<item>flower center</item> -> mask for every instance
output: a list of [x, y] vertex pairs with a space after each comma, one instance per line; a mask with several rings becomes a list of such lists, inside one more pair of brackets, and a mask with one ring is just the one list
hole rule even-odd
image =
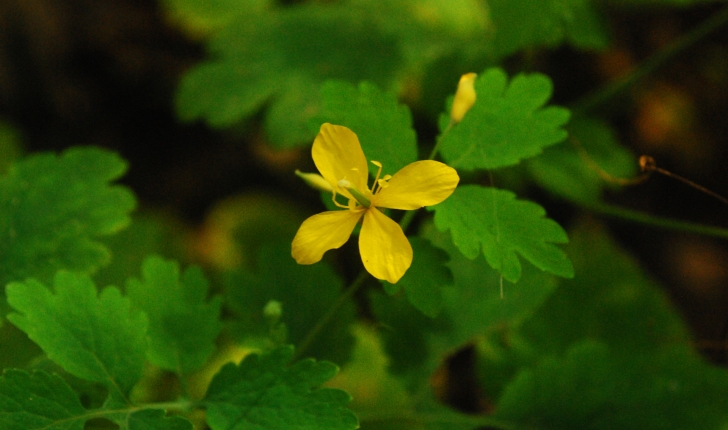
[[[360, 205], [365, 208], [370, 208], [372, 204], [370, 198], [360, 191], [347, 179], [340, 179], [337, 184], [337, 187], [347, 190], [356, 201]], [[368, 193], [367, 194], [375, 195], [388, 186], [388, 181], [393, 176], [387, 175], [380, 179], [382, 168], [382, 164], [377, 161], [370, 161], [379, 168], [371, 189], [367, 189]], [[332, 199], [338, 207], [352, 209], [356, 209], [356, 204], [351, 201], [350, 199], [349, 206], [344, 206], [336, 201], [336, 192], [334, 189]]]
[[368, 208], [371, 206], [371, 201], [367, 198], [352, 185], [351, 182], [345, 179], [342, 179], [337, 182], [338, 187], [345, 189], [356, 199], [358, 203], [362, 205], [363, 207]]

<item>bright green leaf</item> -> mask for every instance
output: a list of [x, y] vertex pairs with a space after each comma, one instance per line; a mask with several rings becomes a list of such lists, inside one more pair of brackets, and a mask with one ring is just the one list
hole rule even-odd
[[248, 356], [237, 366], [232, 363], [225, 365], [211, 382], [204, 401], [207, 406], [207, 420], [212, 430], [239, 430], [248, 429], [271, 430], [279, 429], [342, 430], [358, 428], [357, 418], [346, 406], [352, 400], [347, 393], [337, 389], [318, 388], [339, 371], [333, 363], [308, 359], [289, 365], [294, 353], [292, 347], [283, 347], [266, 354]]
[[437, 316], [442, 309], [443, 304], [442, 295], [442, 288], [448, 285], [452, 285], [452, 274], [446, 266], [448, 256], [444, 251], [433, 246], [428, 240], [418, 237], [413, 237], [409, 239], [414, 252], [412, 264], [409, 269], [397, 284], [393, 284], [383, 281], [385, 290], [391, 295], [395, 294], [400, 288], [404, 288], [408, 299], [412, 305], [426, 315], [432, 317]]
[[86, 275], [60, 270], [55, 276], [54, 293], [41, 283], [31, 279], [24, 283], [14, 282], [7, 286], [8, 303], [18, 312], [7, 315], [8, 320], [25, 332], [29, 337], [41, 347], [48, 357], [70, 373], [81, 378], [106, 384], [113, 394], [125, 396], [141, 376], [147, 344], [146, 333], [147, 320], [143, 313], [130, 311], [130, 302], [114, 287], [107, 287], [99, 295], [92, 280]]
[[548, 357], [532, 369], [525, 370], [507, 387], [496, 408], [496, 417], [523, 426], [547, 430], [594, 429], [721, 429], [728, 425], [728, 376], [723, 369], [711, 367], [680, 345], [647, 354], [620, 355], [613, 352], [605, 344], [594, 341], [586, 341], [573, 346], [564, 357]]
[[179, 416], [166, 417], [164, 411], [159, 409], [147, 409], [129, 415], [121, 425], [121, 430], [193, 430], [193, 426], [191, 422]]
[[72, 148], [57, 156], [49, 153], [30, 156], [14, 164], [0, 181], [0, 230], [5, 235], [0, 242], [0, 286], [12, 280], [20, 280], [31, 277], [49, 282], [58, 269], [81, 271], [90, 271], [108, 262], [110, 258], [107, 248], [93, 239], [114, 233], [129, 224], [129, 214], [135, 205], [134, 196], [127, 188], [108, 184], [123, 174], [127, 164], [115, 154], [96, 148]]
[[214, 342], [221, 328], [220, 315], [221, 297], [217, 296], [207, 301], [209, 283], [198, 267], [190, 267], [180, 276], [179, 265], [173, 261], [166, 261], [159, 257], [148, 257], [142, 265], [142, 280], [132, 279], [127, 280], [127, 293], [132, 302], [146, 313], [149, 319], [149, 326], [148, 330], [150, 345], [147, 356], [151, 362], [164, 369], [177, 372], [181, 374], [187, 374], [200, 368], [216, 348]]
[[494, 44], [498, 53], [502, 56], [507, 56], [519, 50], [541, 46], [555, 47], [566, 41], [579, 48], [586, 49], [603, 49], [608, 45], [609, 40], [600, 15], [589, 0], [487, 0], [494, 29]]
[[[288, 329], [288, 342], [295, 344], [301, 342], [318, 321], [334, 304], [342, 293], [343, 285], [341, 280], [328, 265], [323, 262], [308, 266], [298, 265], [291, 256], [290, 242], [263, 246], [259, 255], [256, 272], [239, 271], [230, 273], [225, 280], [227, 295], [227, 303], [238, 323], [240, 333], [244, 336], [267, 337], [271, 328], [269, 320], [264, 315], [263, 309], [272, 299], [282, 304], [282, 321]], [[355, 319], [353, 302], [349, 300], [340, 309], [306, 351], [307, 355], [336, 362], [342, 364], [349, 359], [354, 340], [349, 328]]]
[[42, 371], [34, 371], [31, 375], [22, 370], [6, 369], [0, 379], [0, 429], [9, 430], [83, 430], [87, 412], [81, 404], [76, 393], [58, 376], [48, 374]]
[[552, 85], [550, 79], [544, 75], [535, 73], [529, 75], [521, 74], [514, 77], [509, 84], [506, 74], [500, 69], [494, 68], [487, 70], [478, 77], [475, 83], [477, 98], [475, 103], [460, 122], [441, 137], [440, 150], [445, 160], [454, 168], [466, 170], [499, 168], [517, 164], [523, 159], [540, 154], [543, 148], [563, 141], [568, 134], [561, 127], [568, 121], [570, 113], [567, 109], [555, 106], [542, 107], [552, 95]]
[[[367, 159], [381, 162], [383, 166], [382, 174], [394, 174], [405, 166], [417, 160], [417, 149], [416, 136], [412, 126], [412, 117], [408, 107], [399, 103], [394, 94], [383, 92], [370, 82], [362, 82], [357, 86], [341, 81], [326, 81], [321, 90], [322, 105], [320, 114], [313, 120], [316, 130], [325, 122], [348, 127], [357, 134]], [[370, 170], [374, 176], [379, 168], [370, 164]]]
[[565, 253], [554, 244], [569, 242], [566, 233], [555, 221], [544, 217], [545, 211], [542, 207], [532, 202], [517, 200], [515, 194], [508, 191], [472, 185], [457, 187], [452, 196], [440, 204], [432, 207], [435, 212], [435, 224], [440, 231], [450, 229], [454, 243], [467, 258], [474, 259], [482, 252], [490, 265], [501, 273], [506, 280], [516, 283], [521, 275], [521, 266], [516, 252], [540, 269], [564, 277], [573, 277], [574, 273], [572, 265]]
[[605, 124], [597, 120], [581, 118], [570, 122], [569, 130], [574, 144], [560, 145], [546, 149], [543, 154], [528, 161], [528, 168], [536, 180], [549, 191], [574, 201], [592, 203], [599, 201], [603, 188], [613, 185], [620, 179], [628, 179], [634, 177], [637, 167], [635, 156], [619, 144], [612, 130]]
[[228, 25], [211, 39], [207, 49], [215, 58], [191, 70], [183, 79], [177, 95], [177, 112], [183, 120], [205, 119], [211, 126], [220, 127], [232, 125], [248, 117], [266, 101], [270, 101], [270, 118], [266, 118], [266, 128], [273, 134], [275, 146], [284, 147], [310, 143], [315, 134], [304, 135], [309, 120], [316, 115], [318, 107], [317, 87], [326, 79], [345, 79], [352, 82], [373, 78], [379, 83], [389, 85], [401, 60], [400, 49], [395, 39], [384, 32], [376, 21], [360, 10], [333, 5], [301, 4], [261, 14], [254, 19], [240, 18]]

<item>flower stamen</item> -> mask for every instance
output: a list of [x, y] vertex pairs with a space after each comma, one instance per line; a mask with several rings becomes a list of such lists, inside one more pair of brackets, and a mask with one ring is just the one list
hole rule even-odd
[[371, 201], [355, 188], [351, 183], [351, 182], [345, 179], [338, 180], [337, 186], [347, 190], [356, 200], [359, 204], [368, 209], [371, 205]]
[[372, 194], [375, 194], [380, 190], [376, 187], [379, 183], [379, 177], [382, 171], [383, 167], [381, 163], [377, 161], [371, 160], [370, 162], [379, 168], [377, 173], [371, 189]]

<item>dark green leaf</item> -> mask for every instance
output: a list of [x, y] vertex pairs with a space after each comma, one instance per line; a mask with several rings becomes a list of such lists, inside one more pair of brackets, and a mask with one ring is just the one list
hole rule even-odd
[[21, 370], [9, 369], [4, 371], [0, 381], [0, 427], [5, 430], [83, 430], [87, 412], [81, 404], [76, 393], [58, 376], [39, 371], [29, 374]]
[[164, 369], [184, 374], [197, 370], [202, 366], [216, 348], [214, 342], [221, 328], [220, 315], [221, 297], [217, 296], [206, 302], [209, 284], [199, 267], [190, 267], [180, 276], [179, 265], [173, 261], [166, 261], [158, 257], [148, 257], [142, 267], [142, 280], [129, 279], [127, 283], [127, 293], [134, 305], [145, 311], [149, 319], [149, 331], [150, 347], [146, 354], [151, 362]]
[[93, 239], [114, 233], [129, 224], [129, 214], [135, 205], [134, 196], [127, 188], [108, 184], [123, 174], [127, 166], [117, 155], [97, 148], [72, 148], [58, 156], [51, 154], [33, 155], [14, 164], [0, 181], [0, 230], [5, 235], [0, 241], [0, 284], [32, 277], [49, 282], [58, 269], [81, 271], [91, 271], [108, 262], [110, 258], [107, 248]]
[[620, 179], [628, 179], [634, 177], [637, 167], [635, 156], [619, 144], [613, 132], [606, 124], [593, 119], [579, 118], [569, 123], [570, 145], [560, 145], [546, 149], [543, 154], [528, 161], [528, 168], [536, 180], [548, 190], [568, 199], [580, 202], [595, 203], [600, 199], [603, 188], [614, 184]]
[[358, 428], [357, 418], [346, 406], [351, 400], [347, 393], [337, 389], [318, 388], [338, 372], [337, 366], [327, 362], [317, 362], [311, 359], [301, 361], [289, 366], [294, 350], [290, 347], [283, 347], [266, 354], [248, 356], [237, 366], [231, 363], [223, 367], [211, 383], [204, 401], [207, 405], [207, 420], [212, 430], [241, 430], [245, 429], [280, 430], [298, 429], [305, 430], [345, 430]]
[[[373, 83], [361, 82], [358, 87], [343, 81], [326, 81], [321, 90], [322, 104], [320, 114], [312, 121], [317, 131], [322, 122], [346, 126], [357, 134], [367, 159], [381, 162], [383, 166], [382, 174], [394, 174], [403, 167], [417, 160], [417, 146], [415, 133], [412, 127], [412, 117], [407, 106], [398, 103], [397, 99], [393, 94], [382, 92]], [[379, 168], [370, 164], [370, 170], [374, 176]]]
[[528, 75], [522, 74], [515, 76], [509, 84], [505, 73], [500, 69], [495, 68], [487, 70], [476, 79], [475, 86], [477, 97], [476, 102], [460, 122], [441, 137], [440, 150], [447, 163], [455, 168], [464, 170], [491, 169], [517, 164], [523, 159], [540, 154], [543, 148], [560, 142], [566, 138], [567, 134], [561, 127], [568, 121], [570, 113], [567, 109], [555, 106], [543, 107], [551, 96], [552, 86], [550, 79], [544, 75], [535, 73]]
[[547, 357], [533, 369], [525, 370], [507, 387], [496, 409], [496, 417], [524, 426], [547, 430], [588, 429], [723, 429], [728, 423], [728, 375], [721, 369], [708, 366], [682, 346], [675, 346], [647, 354], [616, 354], [604, 344], [593, 341], [586, 341], [575, 345], [562, 357]]
[[445, 264], [448, 259], [446, 252], [433, 246], [428, 240], [418, 237], [409, 238], [414, 253], [412, 265], [397, 284], [393, 284], [383, 281], [385, 289], [390, 295], [395, 294], [400, 288], [404, 288], [408, 299], [412, 305], [426, 315], [432, 317], [437, 316], [442, 309], [443, 304], [442, 297], [442, 288], [452, 284], [452, 274]]
[[552, 220], [544, 217], [545, 211], [542, 207], [532, 202], [517, 200], [515, 194], [508, 191], [472, 185], [459, 186], [448, 199], [432, 208], [435, 212], [435, 224], [440, 231], [451, 230], [453, 242], [467, 258], [474, 259], [482, 252], [490, 265], [501, 273], [506, 280], [516, 283], [521, 275], [521, 266], [516, 252], [540, 269], [564, 277], [573, 277], [573, 267], [565, 253], [553, 244], [569, 242], [566, 234], [560, 226]]
[[621, 354], [641, 354], [677, 344], [688, 345], [690, 341], [684, 324], [656, 285], [650, 281], [632, 259], [617, 247], [598, 226], [588, 224], [576, 229], [568, 249], [573, 258], [576, 274], [574, 280], [561, 280], [561, 284], [536, 312], [518, 327], [509, 327], [507, 331], [483, 340], [479, 346], [481, 359], [480, 378], [486, 391], [495, 398], [520, 369], [533, 366], [544, 357], [563, 354], [575, 344], [587, 339], [596, 339], [607, 344], [611, 351]]
[[608, 45], [609, 40], [600, 15], [589, 0], [541, 0], [537, 1], [525, 0], [488, 0], [489, 9], [494, 29], [494, 44], [497, 51], [501, 56], [509, 55], [519, 50], [542, 46], [555, 47], [566, 41], [579, 48], [586, 49], [603, 49]]
[[316, 133], [304, 134], [308, 121], [318, 113], [319, 100], [316, 96], [320, 84], [326, 79], [345, 79], [351, 82], [369, 79], [389, 85], [401, 60], [400, 49], [396, 40], [384, 32], [378, 23], [360, 10], [334, 5], [325, 6], [308, 4], [292, 6], [261, 14], [254, 19], [243, 17], [228, 25], [211, 40], [208, 48], [214, 59], [193, 69], [184, 77], [177, 95], [177, 111], [183, 120], [205, 119], [211, 126], [222, 127], [237, 123], [249, 116], [266, 101], [271, 100], [266, 126], [278, 147], [287, 147], [309, 143]]
[[594, 338], [604, 340], [610, 347], [636, 351], [679, 342], [688, 343], [690, 338], [681, 319], [655, 283], [646, 276], [638, 265], [597, 226], [586, 225], [576, 230], [568, 249], [573, 258], [577, 276], [572, 280], [564, 280], [556, 293], [551, 296], [540, 310], [523, 328], [529, 339], [548, 351], [562, 353], [572, 344], [586, 338]]
[[23, 283], [14, 282], [7, 286], [8, 303], [18, 312], [8, 315], [8, 320], [25, 332], [41, 347], [48, 357], [70, 373], [81, 378], [106, 384], [113, 394], [125, 396], [141, 376], [147, 344], [146, 333], [147, 320], [142, 312], [130, 312], [130, 301], [122, 296], [117, 288], [110, 286], [97, 295], [96, 287], [88, 276], [60, 270], [55, 277], [54, 292], [39, 282], [31, 279]]
[[[289, 335], [288, 342], [295, 344], [302, 341], [317, 322], [333, 305], [342, 293], [343, 287], [341, 280], [327, 264], [323, 262], [308, 266], [298, 265], [291, 256], [290, 242], [263, 246], [259, 255], [257, 273], [240, 271], [229, 274], [225, 282], [226, 286], [228, 304], [239, 322], [239, 328], [242, 336], [253, 336], [266, 337], [271, 327], [263, 312], [267, 303], [274, 300], [282, 304], [282, 314], [281, 321], [287, 326]], [[349, 358], [353, 344], [350, 326], [354, 320], [354, 304], [348, 300], [324, 328], [316, 339], [306, 351], [307, 355], [340, 363], [344, 363]]]

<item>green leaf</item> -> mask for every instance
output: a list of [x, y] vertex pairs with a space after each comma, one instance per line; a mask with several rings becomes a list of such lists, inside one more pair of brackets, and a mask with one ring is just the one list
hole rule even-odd
[[523, 326], [523, 334], [540, 349], [552, 353], [563, 353], [574, 343], [586, 338], [599, 339], [607, 343], [609, 347], [631, 351], [647, 350], [676, 343], [690, 343], [690, 337], [682, 320], [659, 287], [648, 277], [628, 254], [617, 246], [598, 225], [587, 224], [575, 230], [568, 250], [573, 259], [577, 274], [573, 280], [565, 280], [534, 317]]
[[60, 377], [36, 370], [31, 374], [21, 370], [11, 369], [6, 369], [0, 379], [0, 427], [5, 430], [84, 430], [84, 422], [88, 419], [87, 412], [81, 404], [76, 393]]
[[142, 267], [142, 280], [132, 279], [127, 280], [127, 293], [132, 303], [146, 313], [149, 319], [149, 326], [148, 330], [150, 345], [147, 356], [150, 361], [161, 368], [183, 374], [188, 374], [200, 368], [215, 349], [215, 340], [222, 326], [220, 320], [221, 297], [217, 296], [206, 302], [209, 284], [199, 268], [194, 266], [186, 269], [180, 278], [179, 265], [173, 261], [166, 261], [159, 257], [153, 256], [146, 259]]
[[519, 50], [541, 46], [556, 47], [565, 41], [580, 49], [605, 49], [610, 41], [600, 15], [589, 0], [541, 0], [535, 2], [531, 0], [488, 0], [490, 15], [495, 29], [493, 42], [500, 56], [507, 56]]
[[182, 24], [193, 36], [206, 35], [222, 28], [241, 16], [251, 19], [272, 5], [273, 0], [163, 0], [162, 3], [171, 19]]
[[396, 294], [403, 287], [408, 299], [413, 306], [429, 317], [436, 317], [443, 308], [442, 288], [448, 285], [452, 285], [452, 274], [445, 264], [448, 260], [447, 254], [442, 250], [433, 246], [428, 240], [418, 237], [411, 237], [409, 240], [414, 252], [412, 265], [402, 278], [396, 285], [383, 281], [385, 291], [391, 295]]
[[209, 42], [208, 49], [213, 59], [194, 68], [184, 77], [177, 94], [177, 110], [180, 117], [187, 121], [203, 119], [216, 128], [234, 125], [254, 113], [266, 100], [271, 104], [265, 126], [275, 139], [273, 143], [280, 148], [310, 143], [315, 134], [303, 135], [309, 120], [317, 114], [319, 103], [316, 91], [325, 79], [343, 79], [353, 82], [374, 78], [378, 84], [390, 85], [401, 59], [400, 49], [396, 40], [384, 32], [378, 23], [367, 14], [355, 9], [334, 5], [303, 4], [288, 7], [261, 14], [254, 19], [243, 17], [228, 25]]
[[154, 409], [148, 409], [130, 414], [120, 425], [120, 430], [194, 430], [193, 426], [191, 422], [179, 416], [166, 417], [164, 410]]
[[707, 365], [683, 347], [678, 346], [647, 354], [620, 355], [610, 350], [605, 344], [594, 341], [585, 341], [573, 346], [564, 357], [548, 357], [532, 369], [524, 370], [507, 388], [496, 408], [495, 417], [523, 426], [544, 429], [722, 429], [728, 424], [728, 377], [724, 370]]
[[[322, 104], [320, 114], [312, 121], [317, 131], [322, 122], [346, 126], [356, 133], [368, 160], [375, 160], [381, 162], [383, 166], [382, 175], [395, 173], [405, 166], [417, 160], [417, 147], [416, 136], [412, 126], [412, 117], [408, 107], [398, 103], [395, 94], [383, 92], [370, 82], [360, 82], [358, 87], [343, 81], [327, 81], [321, 89]], [[370, 164], [370, 170], [375, 176], [378, 168]]]
[[[613, 130], [604, 123], [593, 119], [579, 118], [570, 123], [569, 130], [574, 144], [549, 147], [541, 156], [528, 160], [528, 168], [539, 184], [556, 194], [577, 202], [594, 203], [600, 200], [602, 189], [621, 179], [630, 179], [636, 174], [637, 166], [634, 155], [628, 150], [620, 145], [615, 136]], [[609, 177], [613, 178], [610, 184]]]
[[98, 148], [72, 148], [57, 156], [49, 153], [30, 156], [14, 164], [0, 181], [0, 229], [5, 235], [0, 242], [0, 284], [29, 277], [50, 281], [57, 270], [64, 269], [89, 272], [108, 262], [110, 258], [108, 249], [93, 238], [115, 233], [130, 222], [129, 214], [135, 205], [134, 195], [125, 187], [108, 184], [122, 175], [126, 169], [126, 163], [115, 154]]
[[345, 392], [337, 389], [317, 388], [336, 374], [338, 370], [332, 363], [316, 361], [312, 359], [303, 360], [289, 366], [293, 353], [292, 347], [283, 347], [266, 354], [248, 356], [237, 366], [232, 363], [226, 364], [212, 380], [204, 401], [207, 406], [207, 421], [212, 430], [238, 430], [255, 428], [260, 430], [291, 429], [341, 430], [358, 428], [357, 418], [346, 406], [352, 398]]
[[415, 311], [402, 300], [377, 294], [372, 296], [372, 307], [378, 321], [383, 325], [382, 336], [388, 353], [391, 358], [391, 372], [405, 376], [414, 388], [427, 385], [432, 374], [445, 358], [475, 339], [499, 332], [502, 327], [514, 328], [525, 322], [556, 288], [554, 278], [530, 266], [525, 267], [522, 279], [516, 285], [505, 282], [503, 297], [499, 293], [503, 282], [500, 275], [488, 265], [484, 259], [471, 260], [462, 255], [452, 242], [449, 234], [438, 232], [432, 225], [424, 227], [423, 234], [432, 244], [445, 250], [451, 256], [447, 265], [452, 271], [454, 284], [442, 288], [443, 310], [435, 319], [428, 318]]
[[251, 66], [244, 68], [238, 67], [228, 62], [207, 62], [199, 65], [188, 72], [182, 79], [177, 93], [176, 108], [179, 118], [183, 121], [192, 121], [203, 117], [211, 127], [222, 128], [235, 124], [254, 113], [275, 92], [277, 76], [261, 73], [256, 73], [256, 68]]
[[8, 303], [18, 312], [8, 315], [8, 320], [25, 332], [29, 337], [41, 347], [48, 357], [70, 373], [81, 378], [106, 384], [113, 394], [126, 395], [134, 384], [140, 379], [147, 345], [146, 332], [147, 321], [143, 313], [130, 311], [130, 302], [114, 287], [108, 287], [98, 294], [92, 280], [86, 275], [63, 271], [59, 271], [54, 279], [55, 293], [39, 282], [31, 279], [24, 283], [14, 282], [7, 286]]
[[560, 280], [560, 285], [533, 314], [518, 326], [484, 340], [479, 344], [480, 376], [485, 392], [496, 398], [503, 388], [522, 368], [535, 366], [543, 357], [564, 355], [574, 345], [588, 339], [601, 341], [617, 354], [651, 353], [674, 345], [689, 345], [690, 337], [679, 315], [672, 307], [658, 286], [647, 277], [631, 257], [617, 247], [598, 225], [586, 224], [574, 229], [568, 249], [573, 258], [576, 274], [573, 280]]
[[[282, 304], [282, 321], [288, 329], [288, 342], [296, 344], [301, 342], [318, 321], [334, 304], [342, 293], [343, 285], [341, 280], [328, 265], [323, 262], [308, 266], [298, 265], [291, 256], [290, 242], [275, 244], [269, 244], [262, 247], [258, 257], [257, 272], [238, 271], [230, 273], [225, 280], [227, 304], [238, 322], [240, 333], [245, 336], [267, 337], [271, 328], [269, 320], [265, 317], [263, 309], [272, 299]], [[349, 328], [354, 321], [354, 304], [349, 300], [340, 309], [306, 351], [308, 355], [341, 363], [348, 361], [354, 341]]]
[[568, 121], [570, 113], [567, 109], [555, 106], [543, 107], [552, 94], [552, 84], [547, 76], [540, 74], [518, 74], [508, 84], [506, 74], [501, 69], [493, 68], [487, 70], [476, 79], [475, 86], [477, 97], [476, 102], [460, 122], [441, 137], [440, 150], [443, 157], [452, 167], [463, 170], [492, 169], [518, 164], [520, 160], [540, 154], [543, 148], [563, 141], [567, 136], [567, 132], [560, 127]]
[[542, 207], [532, 202], [517, 200], [515, 194], [508, 191], [472, 185], [459, 186], [446, 201], [427, 209], [435, 211], [435, 224], [440, 231], [451, 230], [453, 242], [466, 257], [474, 259], [482, 252], [490, 265], [501, 273], [506, 280], [516, 283], [521, 275], [521, 266], [516, 252], [540, 269], [564, 277], [573, 277], [574, 273], [572, 265], [565, 253], [554, 244], [569, 242], [566, 233], [555, 221], [544, 217], [545, 211]]

